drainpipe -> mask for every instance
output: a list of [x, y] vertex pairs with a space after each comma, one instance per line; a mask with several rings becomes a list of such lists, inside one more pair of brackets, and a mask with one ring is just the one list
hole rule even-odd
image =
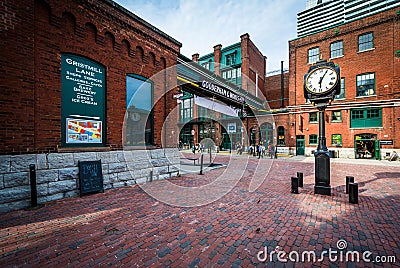
[[283, 108], [284, 108], [284, 75], [283, 62], [285, 61], [281, 61], [281, 103], [280, 107]]

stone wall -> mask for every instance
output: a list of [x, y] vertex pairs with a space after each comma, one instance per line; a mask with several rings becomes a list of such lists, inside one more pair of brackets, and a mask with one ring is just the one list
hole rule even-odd
[[[98, 152], [60, 153], [14, 155], [6, 155], [0, 156], [0, 212], [4, 212], [13, 210], [26, 208], [30, 206], [30, 189], [29, 164], [35, 164], [36, 168], [37, 189], [38, 195], [38, 203], [43, 204], [47, 202], [79, 195], [79, 176], [78, 161], [91, 161], [101, 159], [104, 185], [104, 190], [142, 183], [152, 180], [165, 179], [177, 175], [179, 168], [179, 155], [177, 149], [159, 149], [155, 150], [114, 151]], [[153, 177], [149, 178], [152, 171]]]

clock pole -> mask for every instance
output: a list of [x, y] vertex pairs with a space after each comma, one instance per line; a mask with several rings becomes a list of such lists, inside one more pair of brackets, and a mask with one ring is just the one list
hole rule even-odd
[[330, 176], [330, 158], [329, 151], [326, 145], [325, 128], [325, 110], [328, 104], [325, 103], [317, 105], [318, 110], [319, 124], [319, 133], [318, 146], [316, 152], [314, 153], [315, 159], [315, 183], [314, 190], [315, 194], [331, 195]]
[[340, 94], [340, 68], [332, 62], [328, 62], [325, 60], [320, 60], [314, 65], [310, 67], [308, 72], [304, 76], [304, 97], [312, 102], [318, 110], [319, 128], [319, 133], [318, 146], [316, 152], [314, 153], [315, 159], [315, 183], [314, 190], [315, 194], [331, 195], [330, 174], [330, 155], [327, 147], [325, 133], [325, 110], [337, 94]]

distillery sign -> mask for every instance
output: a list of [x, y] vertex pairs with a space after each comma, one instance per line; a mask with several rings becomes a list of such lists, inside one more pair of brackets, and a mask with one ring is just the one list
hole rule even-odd
[[222, 87], [214, 84], [208, 81], [204, 80], [200, 83], [200, 87], [212, 93], [214, 93], [225, 98], [227, 98], [236, 102], [243, 103], [245, 103], [245, 101], [243, 97], [233, 92], [232, 91]]
[[62, 56], [61, 68], [62, 96], [62, 116], [63, 146], [85, 146], [102, 145], [104, 141], [105, 107], [105, 70], [104, 66], [85, 57], [64, 53]]

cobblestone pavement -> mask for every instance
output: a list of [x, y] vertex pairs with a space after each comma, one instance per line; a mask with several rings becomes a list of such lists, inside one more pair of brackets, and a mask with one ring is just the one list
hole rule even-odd
[[[308, 159], [249, 159], [244, 170], [242, 166], [244, 157], [234, 156], [228, 167], [207, 171], [205, 175], [189, 174], [168, 180], [178, 185], [200, 189], [213, 182], [219, 177], [241, 174], [240, 179], [228, 193], [213, 202], [193, 207], [180, 207], [168, 205], [147, 194], [143, 185], [108, 190], [102, 193], [66, 199], [50, 203], [39, 209], [27, 211], [23, 210], [0, 214], [0, 267], [90, 267], [101, 266], [126, 267], [298, 267], [400, 267], [400, 164], [378, 164], [374, 161], [366, 162], [331, 162], [332, 196], [314, 195], [314, 164]], [[345, 175], [354, 176], [359, 185], [359, 205], [349, 204], [348, 197], [345, 192]], [[290, 177], [295, 176], [297, 172], [304, 172], [304, 185], [299, 194], [290, 194]], [[261, 186], [251, 192], [249, 188], [258, 164], [266, 175], [261, 177]], [[180, 193], [163, 191], [164, 184], [157, 181], [151, 183], [160, 189], [160, 196], [171, 194], [178, 199]], [[215, 161], [228, 164], [229, 156], [218, 156]], [[363, 262], [363, 255], [370, 260], [385, 260], [391, 263]], [[211, 190], [198, 192], [205, 197], [216, 193]], [[306, 262], [293, 263], [297, 256], [301, 262], [303, 256]], [[288, 259], [287, 264], [278, 260], [278, 256], [282, 259]], [[361, 263], [351, 262], [359, 256]]]

